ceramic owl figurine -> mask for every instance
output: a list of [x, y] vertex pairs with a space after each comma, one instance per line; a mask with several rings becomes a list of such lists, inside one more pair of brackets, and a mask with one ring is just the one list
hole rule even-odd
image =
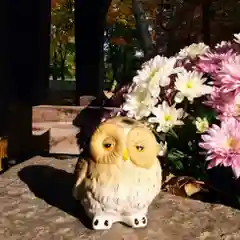
[[159, 145], [156, 140], [154, 134], [143, 124], [131, 119], [124, 117], [116, 117], [103, 122], [99, 126], [92, 136], [89, 145], [89, 150], [78, 160], [75, 170], [76, 182], [73, 191], [74, 197], [81, 202], [87, 215], [92, 219], [92, 225], [93, 229], [109, 229], [116, 222], [122, 222], [134, 228], [145, 227], [147, 224], [147, 214], [149, 205], [156, 196], [160, 192], [162, 180], [162, 171], [161, 166], [157, 157], [159, 150]]

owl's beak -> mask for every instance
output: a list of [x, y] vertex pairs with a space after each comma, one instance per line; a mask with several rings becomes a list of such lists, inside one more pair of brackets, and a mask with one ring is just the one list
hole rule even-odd
[[130, 158], [129, 157], [128, 150], [126, 149], [124, 149], [122, 156], [123, 156], [123, 160], [126, 161]]

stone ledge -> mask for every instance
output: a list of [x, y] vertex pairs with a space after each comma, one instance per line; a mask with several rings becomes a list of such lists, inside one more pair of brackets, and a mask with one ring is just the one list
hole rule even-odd
[[[39, 145], [49, 146], [48, 152], [52, 154], [63, 154], [76, 155], [80, 154], [79, 146], [77, 143], [76, 134], [81, 130], [72, 124], [77, 115], [80, 120], [83, 116], [79, 117], [80, 112], [87, 108], [82, 106], [62, 106], [44, 105], [40, 105], [33, 107], [32, 122], [32, 133], [36, 142], [43, 142]], [[93, 118], [97, 116], [91, 115], [96, 111], [101, 109], [99, 107], [89, 106], [87, 110], [91, 109], [91, 113], [85, 121], [87, 122], [90, 121], [92, 122]], [[48, 131], [49, 131], [49, 139], [45, 139], [47, 138], [40, 135]], [[39, 153], [44, 151], [38, 145], [33, 147], [36, 149], [39, 149]], [[115, 110], [119, 108], [105, 107], [104, 110]], [[86, 111], [85, 114], [86, 119]]]
[[158, 196], [150, 207], [149, 216], [149, 224], [147, 228], [137, 230], [126, 227], [120, 224], [115, 224], [111, 230], [97, 232], [87, 228], [89, 222], [83, 213], [82, 209], [76, 207], [76, 203], [71, 196], [72, 174], [76, 159], [60, 160], [49, 158], [35, 157], [21, 164], [16, 166], [2, 175], [0, 183], [0, 239], [13, 240], [21, 239], [28, 240], [36, 239], [53, 240], [66, 240], [64, 239], [75, 240], [83, 239], [106, 240], [154, 239], [169, 240], [190, 240], [197, 239], [202, 240], [206, 239], [225, 240], [240, 240], [240, 211], [220, 205], [209, 204], [173, 196], [168, 194], [162, 193]]

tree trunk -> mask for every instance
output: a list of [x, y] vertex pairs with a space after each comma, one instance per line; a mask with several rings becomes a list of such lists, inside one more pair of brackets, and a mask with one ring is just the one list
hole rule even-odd
[[178, 26], [183, 23], [184, 20], [187, 19], [186, 13], [187, 15], [192, 14], [197, 5], [208, 3], [208, 0], [192, 0], [184, 3], [184, 5], [178, 9], [177, 9], [176, 13], [165, 29], [168, 30], [169, 37], [168, 35], [168, 50], [167, 48], [168, 54], [166, 55], [172, 55], [176, 53], [179, 49], [179, 47], [176, 43], [176, 41], [175, 32]]
[[112, 66], [113, 76], [113, 80], [114, 78], [117, 82], [118, 84], [120, 81], [119, 70], [118, 65], [119, 67], [118, 63], [119, 65], [119, 59], [114, 55], [116, 54], [113, 54], [114, 48], [111, 43], [109, 47], [110, 49], [110, 54], [111, 58], [110, 56]]
[[156, 27], [155, 25], [156, 33], [156, 46], [158, 53], [165, 55], [169, 54], [168, 53], [168, 49], [170, 48], [169, 43], [170, 45], [169, 40], [171, 37], [171, 32], [165, 27], [171, 20], [171, 18], [173, 14], [174, 8], [173, 10], [173, 5], [167, 4], [161, 3], [163, 4], [159, 4], [157, 8], [156, 19]]
[[204, 2], [202, 5], [202, 32], [203, 42], [208, 45], [210, 45], [210, 12], [211, 2]]
[[76, 58], [76, 86], [77, 104], [79, 104], [79, 96], [90, 95], [98, 97], [103, 95], [104, 75], [104, 54], [103, 50], [105, 25], [106, 21], [106, 16], [112, 0], [101, 0], [97, 1], [91, 0], [80, 0], [75, 2], [75, 16]]
[[66, 80], [65, 79], [65, 71], [66, 57], [67, 55], [66, 48], [65, 46], [61, 46], [59, 51], [60, 59], [60, 76], [62, 81]]
[[52, 64], [52, 76], [53, 80], [57, 81], [56, 80], [58, 79], [57, 68], [58, 67], [57, 64], [57, 54], [55, 50], [54, 52]]
[[[50, 32], [50, 1], [35, 0], [37, 1], [27, 0], [22, 2], [18, 1], [14, 2], [8, 0], [8, 9], [4, 9], [8, 14], [7, 29], [8, 44], [7, 53], [7, 68], [8, 74], [6, 78], [0, 78], [5, 89], [7, 98], [5, 103], [8, 109], [7, 115], [4, 116], [7, 120], [6, 132], [8, 139], [8, 152], [10, 157], [16, 158], [22, 155], [30, 154], [32, 150], [32, 106], [36, 104], [41, 104], [48, 89], [49, 60]], [[3, 114], [1, 111], [1, 117]]]
[[156, 53], [155, 48], [152, 41], [151, 35], [149, 31], [149, 25], [146, 19], [145, 15], [144, 10], [140, 1], [138, 0], [132, 0], [132, 4], [134, 16], [135, 16], [136, 24], [136, 28], [139, 34], [140, 40], [141, 45], [144, 52], [144, 56], [145, 60], [148, 60], [153, 57]]
[[[2, 37], [2, 45], [0, 57], [0, 63], [1, 61], [0, 68], [0, 98], [0, 115], [1, 113], [0, 122], [0, 136], [8, 135], [7, 134], [8, 113], [9, 101], [9, 73], [8, 69], [9, 55], [10, 43], [8, 38], [9, 28], [9, 21], [6, 21], [6, 17], [2, 13], [1, 23], [0, 25], [1, 33], [7, 37]], [[8, 0], [4, 0], [2, 3], [1, 8], [4, 11], [8, 10]]]

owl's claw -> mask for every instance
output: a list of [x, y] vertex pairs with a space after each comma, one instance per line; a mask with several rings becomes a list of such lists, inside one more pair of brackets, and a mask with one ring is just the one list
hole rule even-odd
[[103, 215], [104, 216], [96, 216], [94, 217], [92, 222], [92, 226], [94, 230], [103, 230], [110, 229], [112, 226], [113, 222], [113, 218], [111, 216], [107, 216]]
[[141, 214], [137, 215], [129, 216], [126, 220], [125, 218], [125, 223], [130, 226], [134, 228], [142, 228], [146, 226], [147, 224], [147, 219], [146, 215]]

